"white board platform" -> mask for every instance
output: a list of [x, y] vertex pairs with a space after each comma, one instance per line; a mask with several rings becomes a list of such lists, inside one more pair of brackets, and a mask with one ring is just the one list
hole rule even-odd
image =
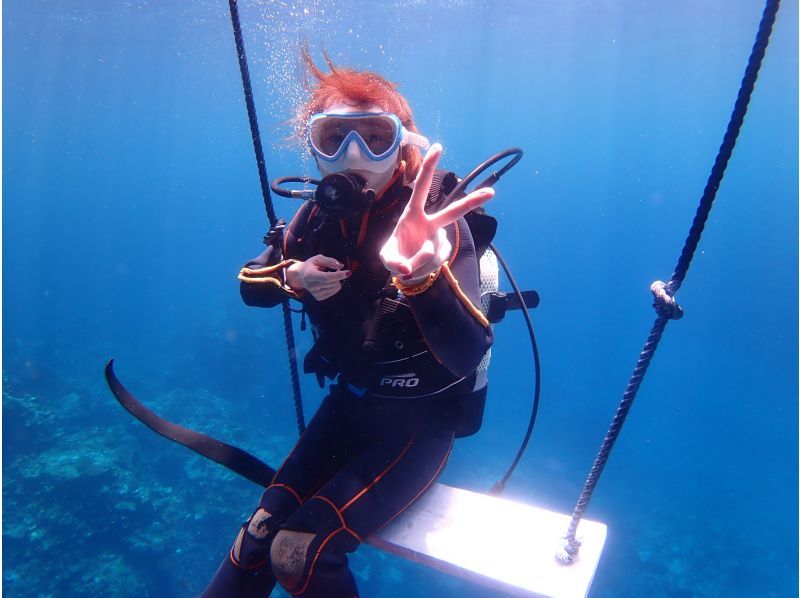
[[606, 524], [583, 519], [579, 526], [577, 536], [582, 545], [576, 562], [571, 565], [560, 565], [554, 557], [572, 517], [521, 503], [440, 484], [436, 484], [392, 522], [368, 539], [368, 543], [376, 547], [456, 576], [515, 596], [572, 598], [587, 596], [606, 538]]

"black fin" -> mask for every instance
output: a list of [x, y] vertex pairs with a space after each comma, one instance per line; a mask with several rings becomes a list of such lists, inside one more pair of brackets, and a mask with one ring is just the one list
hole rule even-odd
[[126, 410], [156, 433], [188, 448], [202, 456], [228, 468], [232, 471], [263, 487], [269, 486], [277, 472], [252, 455], [240, 449], [205, 435], [169, 422], [147, 408], [132, 395], [122, 384], [113, 371], [113, 358], [105, 366], [105, 377], [112, 392], [118, 401]]

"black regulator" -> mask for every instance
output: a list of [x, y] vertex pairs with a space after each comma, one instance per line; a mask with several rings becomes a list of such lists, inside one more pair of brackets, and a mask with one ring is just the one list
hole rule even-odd
[[[319, 180], [303, 177], [284, 177], [276, 179], [271, 183], [271, 188], [274, 193], [283, 197], [313, 201], [318, 205], [323, 212], [336, 219], [347, 218], [368, 211], [374, 202], [377, 194], [373, 189], [367, 188], [365, 179], [357, 174], [346, 172], [330, 174]], [[299, 183], [316, 185], [316, 190], [309, 189], [291, 190], [284, 187], [288, 183]]]

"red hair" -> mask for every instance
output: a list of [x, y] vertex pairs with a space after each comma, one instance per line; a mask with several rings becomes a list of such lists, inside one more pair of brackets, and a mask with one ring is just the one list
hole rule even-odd
[[[407, 130], [418, 133], [408, 101], [397, 91], [397, 85], [371, 71], [350, 69], [335, 66], [327, 54], [323, 52], [326, 63], [330, 69], [330, 73], [325, 73], [314, 63], [307, 46], [303, 46], [302, 57], [307, 71], [317, 82], [307, 85], [311, 97], [299, 107], [296, 116], [296, 131], [301, 137], [305, 135], [305, 127], [309, 118], [338, 103], [345, 103], [358, 107], [373, 104], [396, 115]], [[422, 157], [418, 148], [411, 145], [401, 146], [400, 157], [406, 164], [406, 176], [410, 179], [415, 178], [421, 164]]]

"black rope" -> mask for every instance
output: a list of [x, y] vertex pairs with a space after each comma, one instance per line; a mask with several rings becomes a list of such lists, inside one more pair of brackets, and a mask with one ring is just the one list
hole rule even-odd
[[229, 0], [229, 4], [239, 65], [244, 92], [250, 128], [257, 164], [263, 199], [271, 228], [276, 224], [277, 218], [272, 203], [268, 182], [268, 178], [253, 96], [247, 58], [245, 51], [237, 5], [237, 0]]
[[[237, 4], [237, 0], [229, 0], [229, 5], [240, 70], [244, 91], [251, 133], [257, 164], [263, 199], [269, 222], [271, 228], [275, 227], [277, 220], [271, 198], [266, 167], [253, 97], [252, 88], [242, 34]], [[294, 337], [288, 300], [282, 303], [284, 327], [287, 346], [292, 387], [299, 434], [304, 431], [305, 427]]]
[[294, 400], [296, 421], [298, 432], [301, 435], [305, 430], [305, 423], [302, 400], [301, 400], [299, 376], [296, 349], [294, 339], [291, 317], [291, 313], [288, 300], [283, 303], [283, 316], [287, 347]]
[[688, 237], [669, 285], [670, 294], [674, 295], [680, 287], [686, 275], [710, 211], [741, 128], [768, 43], [779, 5], [780, 0], [767, 0], [755, 41], [729, 123], [702, 197]]
[[581, 544], [576, 538], [577, 527], [584, 514], [598, 480], [630, 409], [668, 321], [682, 317], [682, 311], [674, 300], [674, 295], [683, 282], [696, 249], [742, 125], [766, 49], [779, 5], [779, 0], [767, 0], [754, 44], [729, 123], [676, 268], [669, 283], [657, 281], [650, 287], [655, 297], [654, 306], [658, 314], [609, 429], [602, 443], [575, 507], [570, 525], [556, 558], [563, 563], [574, 562]]

